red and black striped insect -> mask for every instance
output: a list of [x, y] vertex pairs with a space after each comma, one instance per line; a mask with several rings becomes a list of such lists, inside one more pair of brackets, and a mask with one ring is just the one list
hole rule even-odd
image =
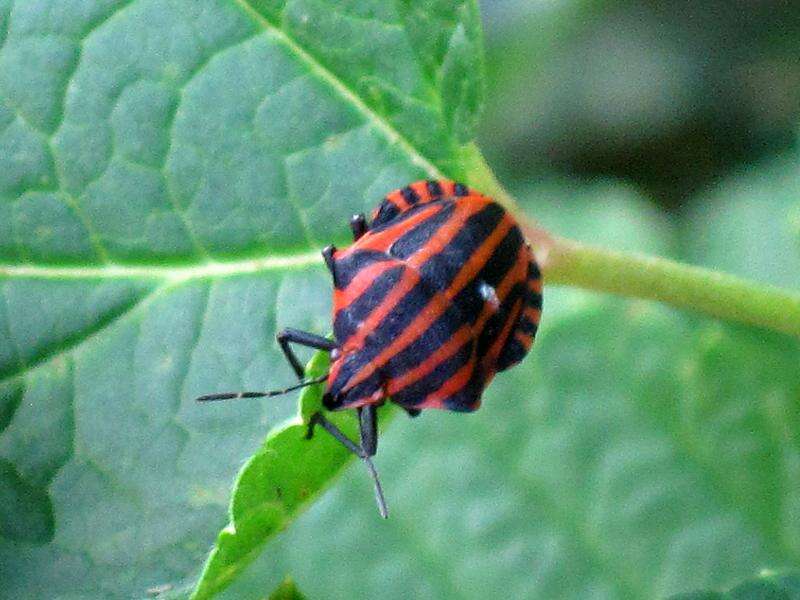
[[[377, 474], [370, 459], [377, 451], [377, 407], [390, 400], [415, 417], [424, 409], [435, 408], [464, 412], [475, 411], [480, 405], [482, 392], [496, 374], [519, 362], [528, 352], [538, 327], [542, 305], [542, 284], [539, 268], [515, 220], [497, 202], [461, 184], [450, 181], [419, 181], [388, 194], [375, 211], [370, 225], [362, 214], [351, 219], [354, 244], [341, 251], [330, 245], [321, 252], [333, 278], [333, 340], [291, 328], [279, 332], [277, 341], [302, 383], [285, 390], [218, 394], [201, 397], [199, 401], [271, 396], [328, 380], [322, 403], [327, 410], [357, 409], [360, 426], [360, 444], [353, 442], [321, 413], [312, 416], [308, 438], [318, 424], [364, 461], [373, 477], [379, 508], [385, 518], [386, 508]], [[320, 378], [304, 381], [304, 368], [290, 347], [292, 343], [331, 352], [330, 373]]]

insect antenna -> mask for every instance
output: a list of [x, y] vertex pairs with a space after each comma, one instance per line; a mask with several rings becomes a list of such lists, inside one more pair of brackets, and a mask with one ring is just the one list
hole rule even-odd
[[328, 375], [326, 374], [319, 377], [303, 381], [298, 384], [283, 389], [261, 392], [251, 392], [247, 391], [241, 392], [234, 392], [211, 394], [198, 397], [196, 401], [201, 402], [216, 401], [234, 399], [251, 398], [272, 397], [282, 395], [298, 389], [323, 382], [327, 379]]

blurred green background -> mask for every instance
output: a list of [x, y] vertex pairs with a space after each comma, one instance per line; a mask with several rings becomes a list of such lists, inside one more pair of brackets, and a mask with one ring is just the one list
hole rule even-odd
[[800, 10], [795, 3], [773, 0], [760, 2], [730, 1], [693, 2], [688, 0], [638, 2], [575, 0], [534, 1], [500, 0], [482, 3], [487, 52], [488, 100], [481, 135], [482, 147], [504, 181], [524, 182], [554, 171], [581, 177], [612, 176], [638, 184], [648, 196], [668, 209], [697, 203], [697, 193], [726, 174], [794, 148], [800, 96]]

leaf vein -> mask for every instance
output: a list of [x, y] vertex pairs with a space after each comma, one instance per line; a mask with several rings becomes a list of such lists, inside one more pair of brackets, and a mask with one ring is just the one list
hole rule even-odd
[[311, 251], [306, 253], [258, 256], [240, 261], [222, 262], [210, 261], [187, 266], [135, 265], [116, 264], [112, 263], [99, 266], [66, 266], [31, 264], [16, 265], [12, 264], [0, 264], [0, 280], [29, 279], [64, 280], [100, 279], [104, 280], [125, 279], [148, 279], [178, 282], [198, 279], [231, 277], [244, 274], [255, 274], [267, 271], [301, 269], [321, 264], [321, 257], [317, 251]]
[[[5, 308], [6, 317], [5, 321], [8, 338], [10, 344], [15, 353], [17, 361], [17, 368], [20, 372], [26, 370], [26, 365], [21, 350], [17, 341], [13, 335], [11, 328], [11, 309], [8, 297], [8, 292], [7, 285], [2, 285], [2, 295]], [[0, 383], [5, 383], [7, 379], [1, 379]]]
[[17, 377], [24, 376], [40, 366], [69, 353], [82, 344], [106, 330], [126, 316], [134, 309], [148, 300], [152, 300], [161, 291], [173, 286], [160, 286], [121, 307], [116, 311], [112, 311], [105, 315], [89, 328], [79, 331], [49, 348], [42, 350], [29, 361], [23, 361], [20, 357], [21, 365], [0, 373], [0, 385]]
[[365, 101], [342, 80], [306, 50], [285, 31], [256, 10], [248, 0], [232, 0], [243, 12], [260, 25], [262, 29], [270, 33], [301, 61], [306, 64], [312, 73], [328, 84], [343, 98], [349, 102], [379, 131], [384, 135], [390, 145], [396, 145], [403, 149], [413, 163], [425, 171], [431, 178], [443, 178], [441, 171], [417, 148], [385, 119], [368, 106]]
[[178, 421], [177, 416], [183, 398], [186, 397], [186, 385], [191, 372], [191, 368], [198, 345], [203, 331], [206, 327], [208, 315], [211, 303], [211, 297], [213, 289], [213, 281], [205, 286], [204, 303], [204, 307], [199, 319], [196, 320], [195, 331], [188, 356], [187, 364], [182, 376], [176, 399], [175, 414], [172, 420], [188, 433], [188, 429]]

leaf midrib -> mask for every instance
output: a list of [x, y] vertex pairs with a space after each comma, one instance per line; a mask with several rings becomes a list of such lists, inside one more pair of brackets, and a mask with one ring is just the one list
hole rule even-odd
[[122, 310], [64, 343], [44, 352], [32, 362], [22, 363], [0, 375], [0, 384], [25, 376], [56, 358], [69, 353], [107, 329], [136, 310], [140, 310], [168, 291], [195, 281], [206, 279], [218, 279], [245, 274], [255, 274], [271, 271], [285, 271], [318, 266], [323, 260], [318, 252], [269, 257], [227, 263], [211, 262], [182, 267], [105, 265], [101, 267], [72, 267], [16, 266], [0, 265], [0, 284], [11, 279], [28, 279], [61, 281], [72, 280], [149, 279], [157, 283], [154, 287]]
[[236, 261], [224, 262], [210, 261], [182, 266], [178, 265], [173, 266], [152, 264], [146, 265], [105, 264], [97, 266], [67, 266], [24, 264], [20, 265], [0, 264], [0, 281], [14, 279], [82, 280], [83, 279], [150, 279], [173, 283], [206, 278], [222, 278], [245, 274], [254, 274], [267, 271], [299, 269], [320, 264], [323, 260], [317, 250], [302, 253], [282, 255], [269, 255]]

